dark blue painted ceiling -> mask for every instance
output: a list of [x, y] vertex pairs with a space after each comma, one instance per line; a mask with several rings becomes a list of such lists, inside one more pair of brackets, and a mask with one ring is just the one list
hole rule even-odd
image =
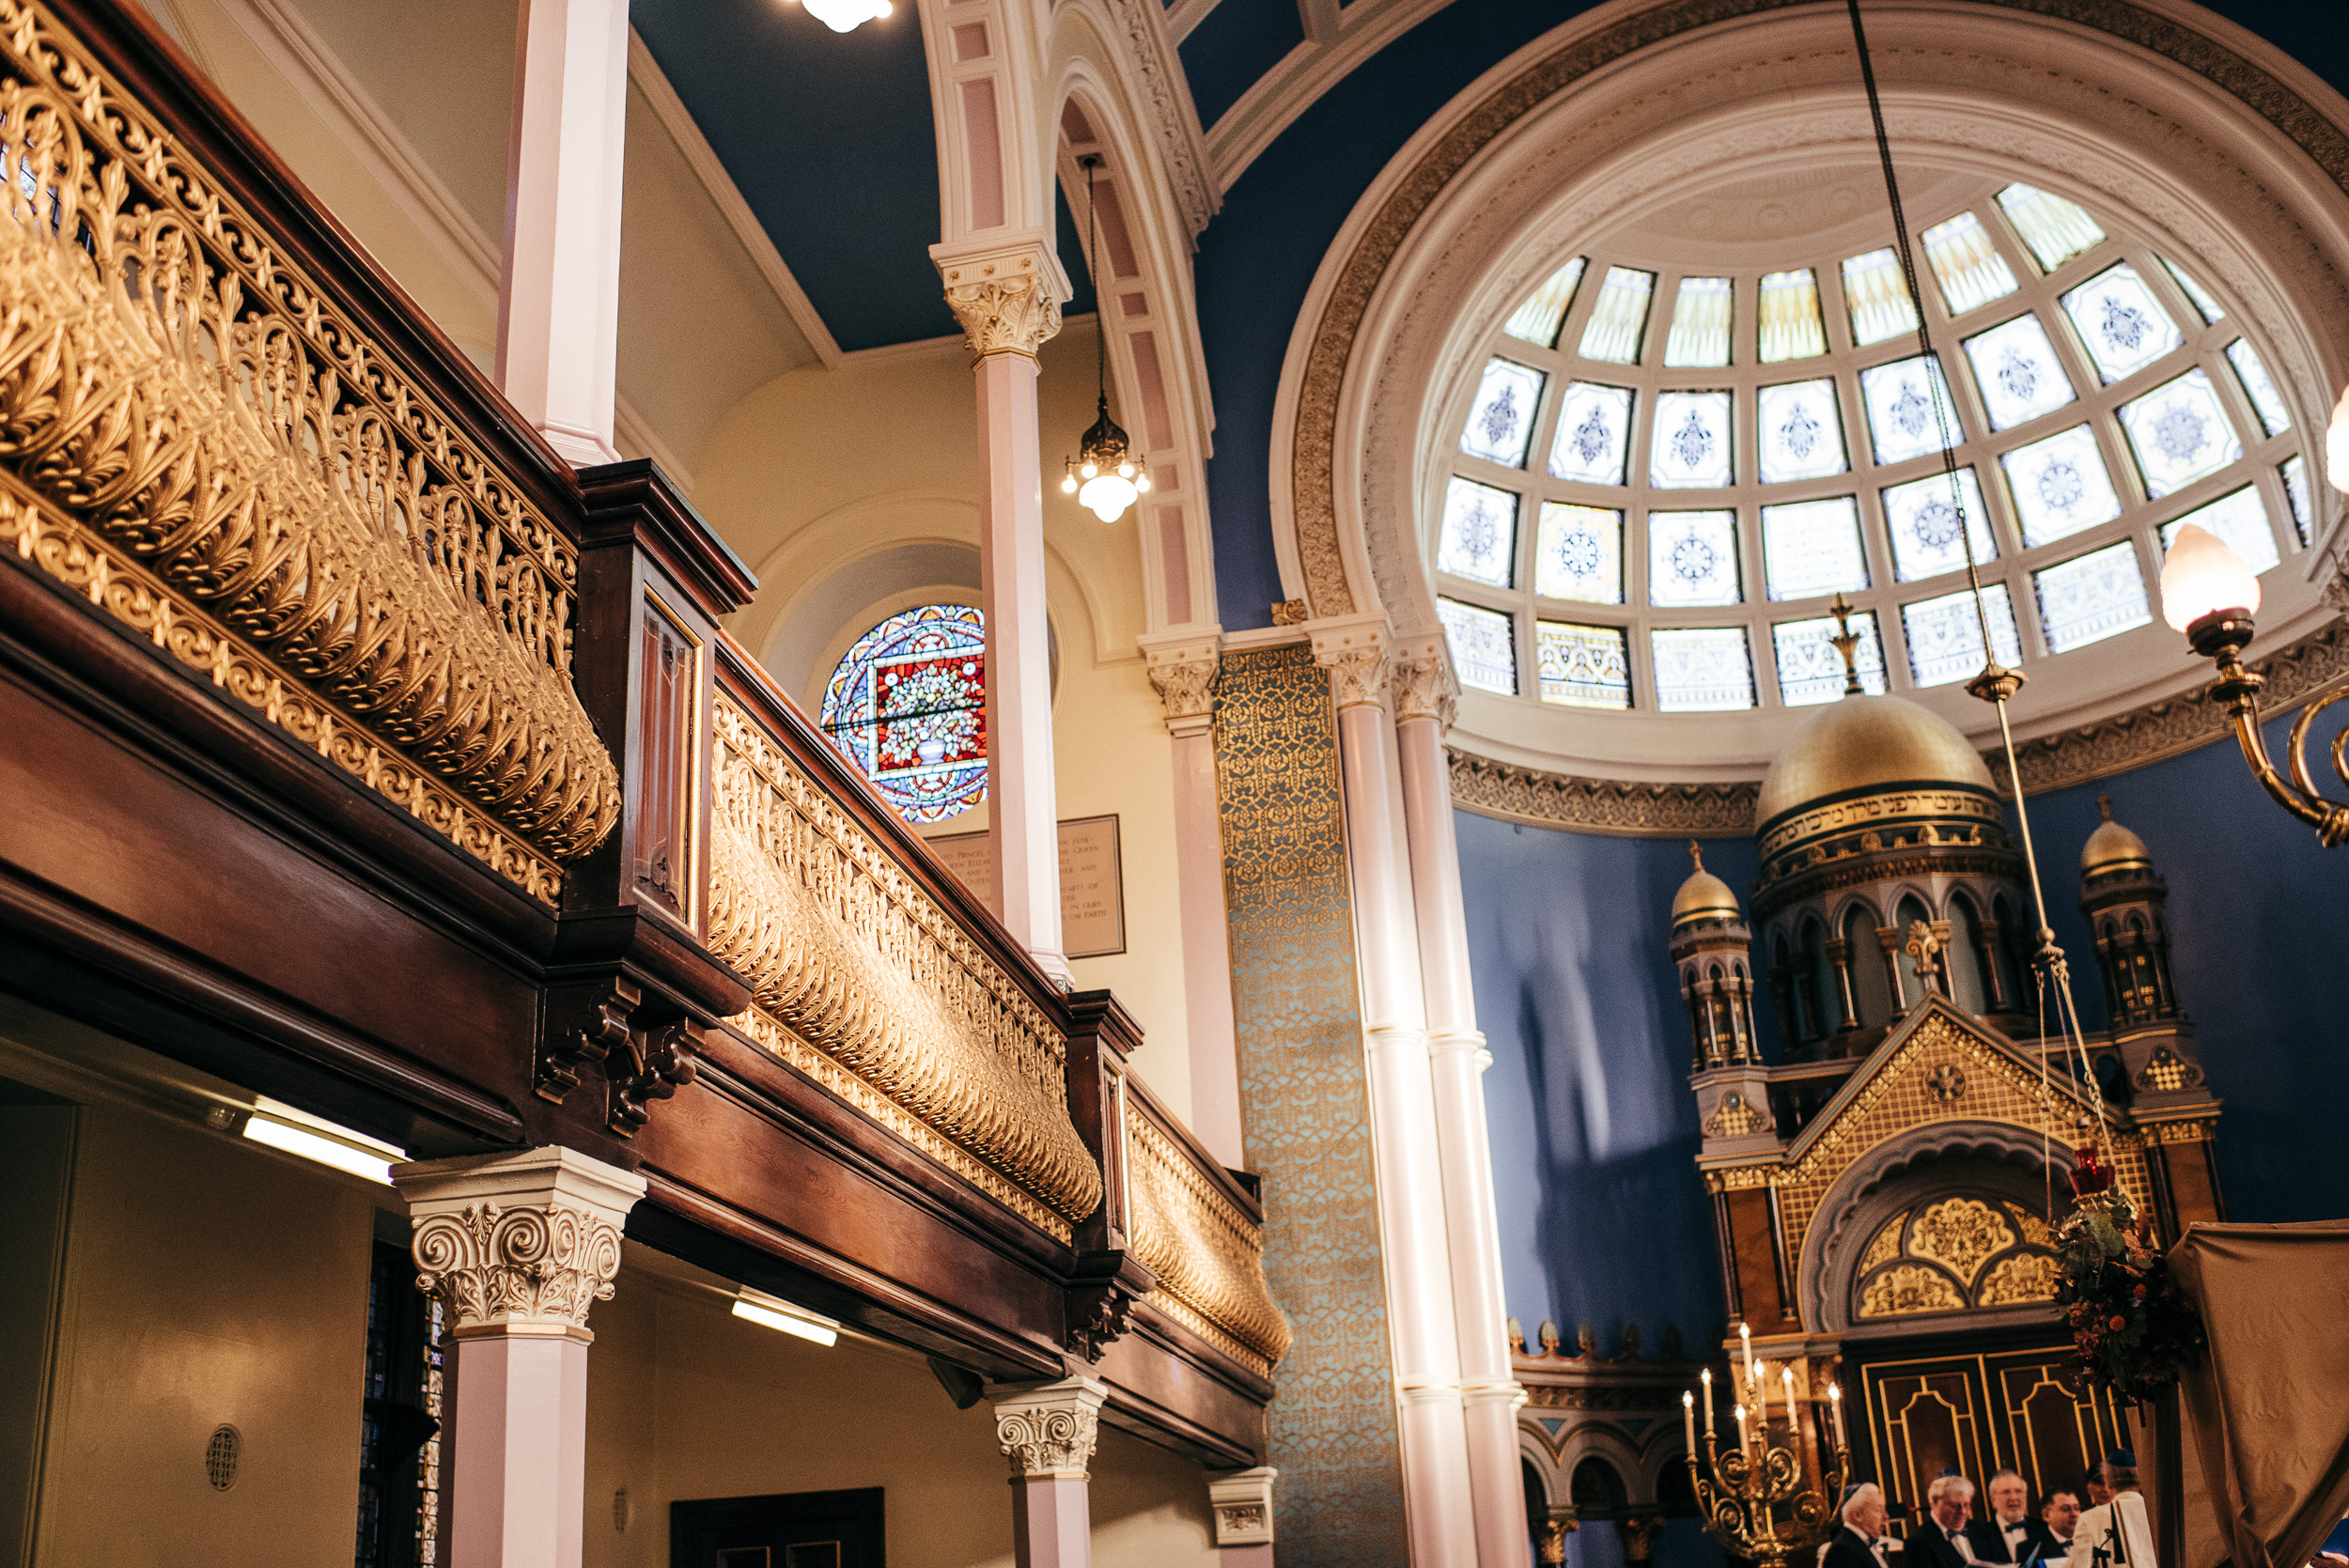
[[1209, 128], [1258, 80], [1306, 38], [1297, 0], [1221, 0], [1177, 47], [1202, 126]]

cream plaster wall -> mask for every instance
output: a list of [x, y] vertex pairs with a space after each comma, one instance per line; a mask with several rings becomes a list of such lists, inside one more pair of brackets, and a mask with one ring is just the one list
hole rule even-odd
[[[365, 1312], [375, 1206], [365, 1185], [272, 1153], [135, 1111], [100, 1104], [80, 1110], [37, 1555], [40, 1568], [176, 1568], [192, 1562], [309, 1568], [348, 1558], [356, 1518]], [[242, 1467], [231, 1490], [211, 1488], [203, 1463], [210, 1434], [226, 1421], [243, 1436]]]
[[[919, 1356], [848, 1339], [827, 1349], [733, 1318], [719, 1295], [630, 1265], [619, 1275], [614, 1299], [595, 1307], [590, 1361], [584, 1568], [666, 1568], [669, 1505], [673, 1500], [877, 1486], [885, 1489], [885, 1529], [891, 1568], [1012, 1568], [1010, 1477], [986, 1403], [958, 1412]], [[1092, 1468], [1093, 1559], [1098, 1568], [1212, 1568], [1217, 1560], [1202, 1467], [1105, 1427]], [[625, 1532], [614, 1528], [613, 1498], [626, 1486], [632, 1516]]]
[[[974, 584], [979, 522], [975, 388], [966, 351], [956, 341], [783, 375], [742, 400], [715, 427], [695, 457], [695, 505], [760, 578], [760, 593], [734, 620], [733, 631], [755, 655], [787, 670], [794, 695], [814, 715], [832, 664], [851, 639], [922, 586], [952, 587], [947, 598], [976, 603], [977, 595], [943, 573], [947, 561], [969, 560]], [[1072, 323], [1041, 355], [1039, 410], [1043, 440], [1048, 602], [1060, 661], [1054, 712], [1059, 816], [1119, 815], [1127, 931], [1126, 954], [1072, 961], [1078, 988], [1112, 988], [1146, 1032], [1137, 1072], [1182, 1117], [1191, 1099], [1173, 815], [1172, 748], [1135, 640], [1145, 629], [1138, 515], [1106, 525], [1058, 489], [1062, 456], [1094, 417], [1094, 330], [1089, 318]], [[895, 551], [923, 581], [897, 582], [860, 575], [856, 565]], [[983, 831], [988, 820], [984, 806], [924, 831], [938, 834]]]

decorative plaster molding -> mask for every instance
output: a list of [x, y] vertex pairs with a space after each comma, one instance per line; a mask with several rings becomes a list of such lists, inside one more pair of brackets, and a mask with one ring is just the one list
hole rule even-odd
[[1168, 731], [1177, 737], [1202, 733], [1212, 724], [1216, 678], [1220, 663], [1220, 635], [1140, 640], [1147, 662], [1149, 679], [1162, 701]]
[[1028, 233], [1007, 243], [1000, 241], [978, 247], [932, 246], [930, 254], [944, 284], [946, 302], [965, 332], [968, 348], [974, 359], [1009, 351], [1035, 359], [1042, 344], [1057, 334], [1062, 325], [1061, 305], [1071, 294], [1069, 284], [1045, 236]]
[[1107, 1398], [1107, 1386], [1091, 1378], [1077, 1377], [1050, 1383], [1007, 1386], [994, 1402], [997, 1438], [1016, 1478], [1087, 1481], [1087, 1467], [1098, 1439], [1098, 1412]]
[[1193, 241], [1220, 208], [1221, 187], [1214, 175], [1206, 139], [1159, 0], [1108, 0], [1124, 57], [1142, 85], [1135, 98], [1149, 108], [1162, 168], [1172, 194]]
[[1398, 722], [1432, 717], [1437, 722], [1439, 733], [1448, 731], [1455, 721], [1459, 687], [1450, 666], [1447, 643], [1441, 634], [1401, 641], [1395, 648], [1392, 675]]
[[1215, 1544], [1219, 1548], [1259, 1545], [1269, 1547], [1275, 1544], [1272, 1489], [1280, 1471], [1270, 1467], [1259, 1467], [1248, 1469], [1210, 1475], [1208, 1482], [1209, 1500], [1215, 1515]]
[[1579, 777], [1506, 765], [1453, 749], [1449, 750], [1454, 802], [1484, 815], [1547, 827], [1629, 836], [1742, 837], [1752, 832], [1759, 781], [1726, 784], [1663, 784]]
[[444, 1302], [459, 1339], [510, 1334], [590, 1339], [586, 1319], [594, 1301], [611, 1299], [621, 1253], [621, 1224], [646, 1188], [643, 1177], [558, 1146], [396, 1167], [393, 1183], [410, 1208], [418, 1288]]
[[1306, 623], [1315, 660], [1327, 670], [1337, 710], [1383, 703], [1388, 693], [1391, 672], [1389, 635], [1383, 615], [1374, 613], [1327, 617]]

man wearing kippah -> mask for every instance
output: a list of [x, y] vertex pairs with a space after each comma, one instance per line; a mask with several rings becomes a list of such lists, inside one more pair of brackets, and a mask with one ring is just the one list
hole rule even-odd
[[1862, 1483], [1848, 1488], [1841, 1511], [1842, 1526], [1830, 1539], [1824, 1555], [1822, 1568], [1890, 1568], [1886, 1534], [1887, 1506], [1880, 1489], [1873, 1483]]
[[2139, 1487], [2135, 1451], [2118, 1448], [2106, 1455], [2100, 1478], [2111, 1500], [2082, 1514], [2076, 1532], [2070, 1568], [2113, 1568], [2117, 1565], [2136, 1564], [2149, 1568], [2155, 1562], [2148, 1512]]

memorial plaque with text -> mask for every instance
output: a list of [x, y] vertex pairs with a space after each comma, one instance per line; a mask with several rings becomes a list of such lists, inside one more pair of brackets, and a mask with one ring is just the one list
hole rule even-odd
[[[1126, 951], [1118, 815], [1110, 815], [1058, 823], [1064, 955], [1070, 959], [1120, 954]], [[974, 896], [993, 908], [994, 894], [990, 832], [931, 836], [925, 841], [941, 861]]]

